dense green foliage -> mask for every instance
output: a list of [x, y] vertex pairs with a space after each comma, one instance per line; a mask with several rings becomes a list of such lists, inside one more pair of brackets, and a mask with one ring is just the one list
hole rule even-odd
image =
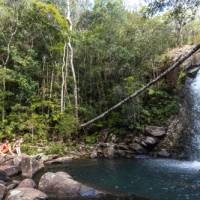
[[[167, 50], [176, 46], [177, 37], [173, 23], [165, 21], [165, 15], [150, 18], [144, 17], [142, 12], [127, 11], [120, 0], [109, 1], [103, 0], [95, 0], [94, 7], [82, 6], [78, 1], [72, 3], [72, 19], [74, 27], [73, 31], [69, 31], [69, 25], [65, 15], [65, 3], [61, 1], [46, 1], [32, 0], [8, 1], [0, 0], [0, 66], [0, 111], [1, 119], [0, 123], [1, 135], [6, 134], [12, 137], [16, 135], [23, 135], [27, 140], [31, 141], [39, 138], [41, 140], [52, 139], [57, 140], [66, 139], [79, 132], [79, 124], [97, 115], [145, 84], [159, 73], [159, 64], [162, 56]], [[138, 98], [125, 105], [102, 121], [97, 122], [95, 126], [100, 128], [107, 127], [114, 128], [115, 130], [140, 129], [146, 124], [161, 124], [179, 109], [176, 94], [164, 81]], [[60, 107], [63, 55], [63, 48], [66, 40], [70, 35], [74, 49], [74, 64], [77, 77], [78, 86], [79, 120], [74, 116], [73, 81], [71, 70], [69, 70], [66, 82], [67, 86], [65, 112], [61, 112]], [[198, 32], [191, 22], [185, 29], [185, 36], [184, 43], [198, 41]], [[191, 36], [187, 31], [192, 27], [194, 31]]]

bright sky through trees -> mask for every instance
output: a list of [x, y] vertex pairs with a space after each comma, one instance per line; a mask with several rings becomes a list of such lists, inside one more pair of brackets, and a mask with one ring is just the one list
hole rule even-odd
[[[140, 8], [140, 7], [145, 5], [145, 0], [124, 0], [124, 2], [128, 10], [134, 10]], [[90, 0], [91, 3], [95, 2], [93, 1], [95, 0]]]
[[144, 5], [145, 4], [144, 0], [124, 0], [124, 1], [127, 5], [127, 7], [131, 9], [135, 9], [136, 7], [136, 9]]

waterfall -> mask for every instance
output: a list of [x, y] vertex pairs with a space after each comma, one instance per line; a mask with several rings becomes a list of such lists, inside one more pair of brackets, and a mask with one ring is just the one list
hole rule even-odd
[[189, 135], [190, 135], [190, 139], [188, 147], [188, 155], [191, 160], [200, 160], [200, 71], [199, 71], [196, 76], [195, 78], [187, 78], [186, 83], [186, 96], [188, 111], [188, 116], [187, 116], [190, 123], [190, 127], [188, 127]]

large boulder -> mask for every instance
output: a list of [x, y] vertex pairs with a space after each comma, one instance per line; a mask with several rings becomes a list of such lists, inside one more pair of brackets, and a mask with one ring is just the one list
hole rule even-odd
[[0, 200], [4, 200], [3, 199], [6, 193], [7, 189], [5, 185], [4, 184], [0, 184]]
[[2, 165], [4, 166], [0, 166], [0, 170], [5, 172], [8, 176], [12, 176], [16, 175], [20, 172], [20, 168], [13, 165]]
[[90, 158], [110, 158], [110, 159], [114, 158], [118, 155], [116, 149], [116, 147], [117, 145], [113, 143], [101, 143], [97, 144], [95, 148], [93, 150], [90, 156]]
[[25, 179], [19, 183], [18, 188], [36, 188], [36, 183], [31, 179], [27, 179], [29, 178]]
[[9, 191], [8, 196], [7, 194], [6, 200], [48, 200], [47, 195], [40, 191], [32, 188], [16, 188], [16, 189]]
[[116, 144], [116, 148], [120, 150], [129, 150], [128, 144], [127, 146], [125, 143], [121, 143], [117, 145]]
[[2, 182], [6, 182], [10, 180], [10, 179], [5, 171], [1, 170], [0, 171], [0, 181]]
[[153, 126], [146, 126], [145, 129], [145, 131], [148, 135], [156, 137], [162, 137], [166, 135], [166, 128], [165, 127]]
[[41, 178], [39, 182], [39, 189], [47, 194], [49, 197], [54, 198], [59, 198], [63, 199], [65, 198], [74, 197], [87, 196], [88, 193], [88, 196], [100, 193], [93, 188], [87, 187], [76, 181], [68, 174], [64, 172], [59, 172], [55, 173], [47, 172]]
[[133, 142], [135, 137], [135, 135], [133, 134], [127, 134], [124, 139], [123, 141], [125, 144], [129, 144]]
[[141, 145], [137, 143], [134, 142], [134, 143], [129, 144], [129, 147], [131, 151], [132, 149], [135, 153], [140, 154], [145, 154], [146, 153], [146, 149]]
[[32, 178], [33, 175], [39, 170], [44, 167], [44, 164], [42, 160], [36, 157], [33, 157], [25, 156], [21, 158], [20, 166], [21, 166], [22, 175], [23, 177]]
[[154, 147], [158, 142], [158, 139], [157, 138], [148, 136], [148, 137], [145, 138], [142, 144], [144, 146], [148, 148], [150, 147]]
[[171, 156], [169, 152], [165, 149], [161, 149], [163, 150], [159, 151], [157, 155], [160, 157], [165, 158], [169, 158]]
[[93, 159], [98, 158], [98, 154], [96, 149], [94, 149], [90, 155], [90, 158]]
[[106, 158], [110, 158], [111, 159], [115, 157], [115, 145], [113, 144], [109, 144], [103, 151], [104, 157]]

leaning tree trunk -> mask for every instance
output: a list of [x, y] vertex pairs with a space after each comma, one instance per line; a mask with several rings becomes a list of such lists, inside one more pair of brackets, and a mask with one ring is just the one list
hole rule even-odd
[[196, 52], [200, 49], [200, 43], [194, 47], [194, 48], [185, 55], [180, 56], [174, 64], [158, 76], [154, 79], [141, 88], [137, 90], [133, 93], [115, 105], [104, 112], [98, 116], [85, 123], [82, 124], [81, 127], [85, 127], [95, 122], [100, 119], [101, 119], [111, 112], [119, 107], [131, 99], [134, 98], [142, 93], [151, 86], [160, 80], [164, 77], [169, 73], [179, 66], [186, 60], [190, 57]]

